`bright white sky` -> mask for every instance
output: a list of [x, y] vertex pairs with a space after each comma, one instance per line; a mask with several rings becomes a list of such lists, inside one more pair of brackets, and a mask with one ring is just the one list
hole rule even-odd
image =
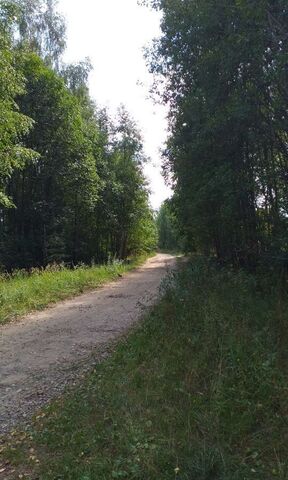
[[151, 159], [151, 163], [145, 167], [145, 172], [151, 183], [151, 201], [153, 208], [157, 208], [172, 193], [165, 185], [161, 173], [161, 162], [159, 150], [163, 145], [167, 134], [166, 113], [164, 107], [153, 104], [152, 100], [148, 98], [149, 89], [152, 79], [147, 69], [143, 55], [143, 47], [160, 34], [160, 18], [158, 13], [137, 5], [137, 0], [59, 0], [59, 10], [66, 16], [67, 28], [67, 50], [65, 56], [65, 62], [76, 62], [89, 56], [95, 70], [90, 77], [90, 93], [99, 105], [107, 105], [113, 115], [120, 103], [124, 104], [140, 127], [144, 140], [145, 152]]

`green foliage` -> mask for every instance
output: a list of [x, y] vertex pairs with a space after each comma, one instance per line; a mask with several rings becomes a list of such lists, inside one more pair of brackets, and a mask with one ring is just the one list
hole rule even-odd
[[0, 124], [0, 207], [12, 207], [12, 202], [7, 193], [7, 182], [15, 170], [22, 169], [27, 161], [33, 159], [36, 155], [32, 150], [25, 148], [21, 142], [24, 136], [31, 129], [33, 122], [29, 117], [20, 112], [15, 98], [24, 91], [24, 79], [21, 73], [17, 70], [15, 65], [19, 57], [12, 49], [10, 39], [0, 28], [0, 115], [2, 120]]
[[[137, 229], [139, 233], [139, 222], [143, 220], [147, 222], [151, 216], [148, 211], [148, 196], [146, 186], [146, 182], [142, 170], [142, 164], [145, 160], [141, 136], [134, 121], [130, 118], [128, 113], [122, 105], [118, 112], [118, 117], [113, 129], [112, 143], [113, 147], [112, 158], [115, 180], [113, 200], [114, 206], [114, 227], [117, 234], [116, 240], [120, 258], [125, 258], [130, 249], [130, 237], [134, 235]], [[154, 240], [152, 237], [152, 249], [155, 245]], [[150, 239], [145, 239], [146, 243]]]
[[180, 218], [191, 248], [209, 253], [216, 253], [219, 259], [232, 262], [237, 266], [254, 267], [260, 256], [282, 257], [287, 241], [287, 100], [287, 70], [285, 66], [288, 53], [286, 40], [288, 25], [286, 2], [282, 0], [272, 1], [228, 0], [220, 2], [181, 0], [151, 2], [162, 11], [162, 37], [155, 43], [150, 56], [151, 71], [164, 82], [162, 100], [170, 106], [170, 118], [171, 134], [165, 154], [165, 167], [176, 183]]
[[[110, 359], [97, 365], [82, 385], [45, 409], [20, 441], [16, 434], [11, 439], [12, 445], [4, 450], [4, 458], [16, 461], [16, 473], [22, 474], [28, 471], [44, 480], [63, 478], [71, 480], [83, 478], [104, 480], [112, 478], [201, 480], [266, 480], [287, 478], [287, 350], [286, 331], [282, 316], [287, 309], [287, 295], [279, 302], [277, 292], [266, 288], [258, 278], [246, 274], [220, 269], [198, 257], [169, 278], [165, 286], [165, 297], [139, 329], [120, 345]], [[284, 336], [279, 349], [280, 335]], [[31, 447], [34, 453], [31, 460]]]
[[[33, 0], [26, 2], [16, 0], [1, 2], [0, 9], [3, 41], [0, 45], [0, 65], [1, 115], [5, 120], [0, 128], [0, 203], [4, 206], [0, 212], [0, 264], [8, 270], [46, 265], [52, 262], [64, 262], [74, 265], [79, 262], [104, 261], [112, 257], [125, 258], [132, 253], [154, 250], [156, 242], [154, 218], [149, 205], [147, 187], [142, 168], [144, 157], [141, 136], [135, 123], [122, 106], [119, 110], [118, 118], [112, 121], [105, 112], [98, 109], [90, 97], [87, 83], [91, 65], [88, 59], [73, 65], [60, 66], [61, 53], [64, 47], [64, 23], [55, 10], [56, 2], [48, 0]], [[13, 205], [13, 209], [6, 208]]]
[[122, 259], [135, 251], [152, 251], [155, 247], [155, 229], [154, 220], [148, 200], [148, 192], [146, 182], [142, 169], [142, 165], [144, 160], [142, 140], [136, 125], [122, 106], [116, 119], [112, 122], [104, 111], [97, 111], [99, 130], [98, 142], [94, 144], [94, 154], [97, 159], [97, 163], [100, 182], [99, 202], [96, 206], [94, 219], [95, 223], [95, 234], [98, 238], [96, 254], [97, 258], [104, 259], [110, 256], [116, 256]]
[[48, 65], [59, 69], [61, 57], [65, 49], [66, 44], [65, 40], [66, 28], [65, 22], [62, 16], [57, 13], [58, 0], [7, 0], [2, 2], [4, 7], [4, 18], [12, 21], [14, 37], [15, 42], [19, 45], [40, 55]]
[[[19, 174], [14, 175], [9, 185], [17, 209], [7, 212], [7, 221], [5, 235], [9, 237], [9, 245], [4, 245], [6, 257], [13, 256], [15, 262], [12, 266], [29, 266], [29, 259], [35, 259], [34, 264], [42, 265], [54, 260], [61, 260], [61, 252], [64, 259], [66, 255], [75, 260], [74, 252], [78, 247], [78, 219], [93, 207], [97, 199], [97, 186], [98, 180], [95, 161], [92, 154], [92, 149], [85, 134], [85, 127], [76, 98], [66, 89], [62, 80], [53, 72], [36, 56], [27, 54], [22, 64], [23, 73], [26, 78], [26, 93], [19, 98], [18, 102], [22, 111], [35, 120], [35, 126], [26, 139], [26, 145], [40, 153], [38, 161], [28, 166]], [[59, 257], [55, 256], [54, 245], [57, 237], [64, 246], [64, 251], [58, 251]], [[66, 243], [71, 239], [70, 251], [65, 250]], [[18, 258], [14, 255], [18, 251]]]
[[[139, 253], [144, 252], [151, 252], [156, 251], [158, 244], [158, 235], [155, 218], [153, 212], [149, 206], [147, 196], [148, 196], [147, 192], [143, 192], [142, 199], [141, 215], [139, 215], [134, 224], [133, 229], [130, 234], [128, 243], [130, 251]], [[139, 207], [141, 204], [139, 202]]]
[[26, 270], [15, 270], [10, 274], [0, 274], [0, 326], [18, 317], [37, 310], [41, 310], [53, 303], [66, 299], [73, 296], [98, 287], [110, 280], [117, 279], [120, 275], [129, 271], [142, 264], [147, 259], [147, 254], [131, 258], [130, 263], [120, 262], [111, 262], [106, 265], [89, 267], [81, 264], [69, 270], [64, 264], [51, 264], [44, 268], [34, 268], [29, 272]]
[[179, 223], [176, 216], [173, 199], [171, 200], [166, 200], [161, 206], [157, 216], [158, 242], [159, 248], [163, 250], [180, 251], [183, 247], [183, 242], [181, 238], [180, 231]]

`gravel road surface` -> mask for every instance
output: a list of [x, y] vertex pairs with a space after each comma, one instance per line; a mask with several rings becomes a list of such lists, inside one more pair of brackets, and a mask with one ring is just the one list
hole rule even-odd
[[0, 327], [0, 434], [11, 430], [15, 425], [27, 421], [39, 407], [62, 393], [66, 386], [77, 382], [81, 376], [109, 354], [109, 346], [139, 320], [144, 310], [155, 302], [159, 293], [159, 287], [168, 270], [175, 266], [175, 256], [159, 254], [147, 261], [145, 265], [119, 279], [93, 291], [58, 304], [41, 312], [34, 313], [12, 324]]

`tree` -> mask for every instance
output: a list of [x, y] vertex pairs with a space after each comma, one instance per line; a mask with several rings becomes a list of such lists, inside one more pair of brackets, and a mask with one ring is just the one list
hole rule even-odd
[[146, 186], [146, 181], [143, 175], [142, 169], [142, 165], [145, 160], [142, 141], [140, 134], [135, 123], [130, 117], [128, 113], [122, 105], [118, 111], [118, 116], [114, 131], [113, 140], [113, 157], [115, 168], [115, 178], [117, 187], [115, 210], [116, 223], [117, 227], [116, 243], [120, 258], [125, 258], [129, 249], [129, 235], [138, 223], [138, 220], [141, 215], [141, 208], [143, 204], [143, 195], [145, 198]]
[[90, 97], [87, 84], [91, 65], [88, 59], [76, 64], [60, 66], [62, 51], [64, 47], [64, 22], [55, 10], [56, 2], [52, 0], [8, 0], [0, 2], [1, 31], [0, 56], [0, 87], [1, 93], [0, 112], [4, 121], [0, 127], [0, 235], [0, 262], [5, 268], [12, 269], [46, 265], [50, 262], [65, 262], [71, 265], [79, 262], [106, 261], [110, 257], [125, 258], [132, 253], [154, 249], [156, 242], [156, 233], [154, 217], [149, 204], [148, 191], [142, 166], [145, 159], [141, 137], [136, 125], [124, 108], [120, 108], [117, 119], [112, 122], [105, 110], [99, 109]]
[[[22, 68], [26, 78], [26, 93], [19, 98], [18, 102], [24, 112], [35, 120], [34, 128], [27, 137], [26, 145], [38, 151], [41, 156], [36, 163], [27, 166], [20, 174], [14, 174], [9, 183], [9, 189], [17, 209], [12, 212], [7, 212], [6, 227], [6, 235], [9, 239], [11, 261], [22, 266], [37, 264], [42, 265], [54, 260], [77, 261], [80, 248], [82, 218], [93, 208], [97, 199], [97, 189], [98, 179], [95, 162], [92, 153], [92, 147], [86, 135], [85, 128], [77, 99], [65, 88], [63, 81], [36, 56], [32, 54], [24, 59]], [[9, 255], [9, 248], [5, 248], [5, 256]]]
[[57, 12], [57, 0], [2, 0], [1, 7], [3, 21], [12, 21], [14, 38], [14, 42], [19, 45], [24, 46], [29, 50], [32, 51], [42, 57], [47, 65], [52, 66], [59, 70], [61, 57], [65, 49], [66, 43], [65, 39], [66, 29], [64, 18]]
[[[0, 207], [11, 207], [13, 203], [7, 192], [7, 182], [15, 170], [23, 168], [26, 162], [36, 157], [35, 153], [31, 150], [24, 147], [21, 141], [30, 130], [33, 124], [33, 120], [28, 116], [20, 112], [16, 101], [16, 97], [24, 92], [24, 78], [20, 72], [16, 69], [16, 63], [19, 58], [17, 54], [13, 51], [9, 37], [9, 23], [3, 23], [0, 29], [0, 115], [2, 120], [0, 124]], [[2, 9], [0, 11], [2, 16]]]
[[165, 154], [165, 167], [171, 174], [176, 185], [181, 221], [191, 246], [206, 252], [216, 253], [219, 259], [232, 262], [236, 265], [252, 267], [277, 244], [279, 254], [286, 244], [287, 232], [287, 158], [287, 70], [285, 66], [288, 48], [286, 38], [288, 15], [285, 3], [281, 0], [274, 2], [266, 0], [256, 1], [241, 0], [214, 2], [183, 0], [160, 0], [152, 4], [163, 12], [162, 37], [155, 43], [150, 58], [151, 70], [166, 83], [162, 100], [170, 105], [170, 136]]
[[166, 200], [161, 206], [157, 216], [157, 220], [156, 220], [158, 231], [158, 244], [160, 249], [173, 251], [174, 250], [179, 250], [182, 248], [182, 244], [181, 239], [178, 222], [173, 206], [173, 200]]

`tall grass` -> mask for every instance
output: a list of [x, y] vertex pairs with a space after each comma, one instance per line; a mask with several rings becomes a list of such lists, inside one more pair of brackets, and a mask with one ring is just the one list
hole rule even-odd
[[282, 296], [280, 306], [279, 298], [267, 284], [263, 286], [256, 277], [220, 269], [200, 259], [183, 268], [181, 272], [171, 275], [163, 286], [164, 298], [140, 328], [123, 341], [111, 358], [96, 367], [83, 384], [46, 409], [36, 420], [28, 431], [10, 438], [3, 454], [6, 461], [11, 461], [16, 475], [29, 473], [31, 479], [100, 480], [121, 479], [148, 480], [267, 480], [288, 478], [288, 448], [287, 343], [279, 336], [283, 323], [283, 312], [287, 312], [288, 300]]
[[3, 274], [0, 277], [0, 325], [8, 322], [16, 317], [21, 316], [29, 312], [42, 309], [55, 302], [68, 298], [72, 296], [97, 287], [110, 280], [114, 279], [144, 262], [147, 257], [143, 255], [138, 257], [127, 263], [117, 261], [111, 262], [107, 265], [90, 267], [81, 264], [73, 269], [66, 269], [64, 265], [51, 265], [44, 269], [34, 269], [29, 273], [24, 270], [15, 271], [11, 275]]

